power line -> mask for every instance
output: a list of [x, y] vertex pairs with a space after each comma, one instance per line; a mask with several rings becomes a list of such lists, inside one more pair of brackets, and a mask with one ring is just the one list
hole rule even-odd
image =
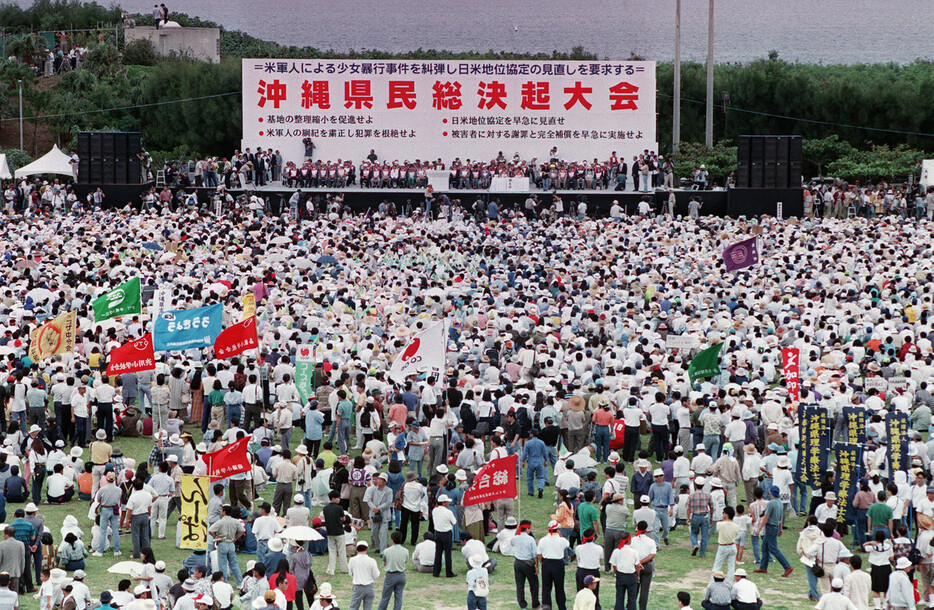
[[[809, 119], [738, 108], [732, 106], [726, 107], [722, 104], [716, 104], [717, 107], [722, 108], [738, 112], [774, 118], [845, 128], [896, 134], [905, 135], [909, 135], [934, 138], [934, 134], [899, 130], [838, 123], [813, 119]], [[705, 101], [691, 99], [682, 97], [681, 101], [697, 104], [706, 104]], [[659, 96], [673, 100], [673, 96], [662, 93], [658, 93]]]
[[[241, 94], [242, 90], [232, 92], [182, 99], [164, 101], [105, 109], [89, 110], [70, 113], [64, 113], [45, 115], [40, 115], [23, 117], [23, 120], [29, 120], [53, 118], [99, 113], [103, 113], [172, 104], [174, 104], [237, 95]], [[18, 121], [19, 117], [0, 119], [0, 121]]]

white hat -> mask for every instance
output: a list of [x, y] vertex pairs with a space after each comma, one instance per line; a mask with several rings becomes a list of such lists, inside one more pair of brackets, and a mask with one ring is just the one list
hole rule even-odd
[[103, 429], [99, 429], [96, 433], [95, 435], [97, 440], [105, 440], [106, 438], [106, 433]]
[[164, 571], [166, 568], [166, 564], [164, 561], [160, 560], [155, 563], [155, 569], [158, 571]]
[[358, 547], [362, 546], [363, 547], [368, 549], [369, 547], [369, 543], [365, 540], [358, 540], [355, 546]]
[[660, 468], [656, 468], [653, 472], [653, 477], [662, 476], [664, 476], [664, 471]]
[[378, 479], [388, 482], [388, 473], [381, 473], [378, 477]]
[[29, 502], [25, 507], [25, 512], [28, 513], [32, 513], [37, 512], [37, 506], [33, 502]]
[[83, 580], [86, 576], [86, 574], [84, 570], [79, 569], [75, 571], [73, 575], [74, 579], [79, 580]]
[[710, 482], [712, 488], [713, 487], [722, 488], [722, 481], [717, 477], [713, 477]]
[[179, 460], [178, 456], [174, 454], [171, 454], [166, 457], [166, 461], [169, 462], [178, 462]]
[[696, 486], [702, 486], [704, 485], [706, 480], [705, 477], [701, 476], [697, 476], [696, 478], [695, 476], [694, 482]]
[[451, 502], [451, 498], [446, 495], [447, 494], [443, 494], [438, 497], [438, 503], [440, 504], [448, 502]]
[[906, 557], [901, 557], [897, 560], [895, 568], [899, 570], [903, 570], [912, 567], [911, 561]]
[[746, 571], [742, 568], [739, 568], [735, 570], [734, 574], [735, 576], [739, 576], [746, 577], [747, 575]]
[[446, 474], [450, 471], [449, 470], [447, 466], [443, 464], [440, 464], [436, 469], [437, 472], [441, 474]]
[[651, 501], [649, 496], [647, 495], [642, 495], [640, 498], [640, 502], [643, 504], [647, 504]]
[[296, 453], [300, 455], [308, 455], [308, 450], [306, 446], [304, 445], [298, 445], [296, 449]]
[[177, 434], [172, 434], [169, 438], [169, 443], [174, 444], [181, 444], [181, 439], [179, 435]]
[[201, 442], [196, 445], [196, 451], [202, 453], [206, 453], [207, 451], [207, 447], [205, 443]]
[[316, 595], [316, 599], [331, 599], [333, 596], [331, 584], [326, 582], [320, 586]]
[[281, 538], [275, 537], [277, 538], [272, 538], [267, 542], [268, 549], [274, 552], [281, 552], [284, 548], [284, 544]]
[[833, 578], [831, 584], [832, 588], [837, 589], [841, 589], [844, 587], [844, 583], [843, 579], [837, 578]]
[[704, 451], [707, 449], [706, 448], [702, 443], [698, 443], [695, 448], [696, 451]]
[[824, 500], [836, 500], [837, 498], [835, 493], [831, 491], [824, 494]]
[[137, 586], [134, 590], [134, 595], [138, 596], [142, 595], [148, 592], [150, 592], [150, 588], [142, 584]]
[[55, 447], [57, 448], [61, 448], [65, 446], [65, 442], [62, 440], [60, 439], [55, 442]]
[[74, 446], [70, 451], [70, 456], [74, 458], [81, 458], [83, 454], [83, 448], [79, 446]]
[[467, 474], [465, 470], [458, 470], [458, 471], [455, 475], [455, 479], [459, 481], [466, 481], [467, 479]]
[[34, 424], [30, 427], [28, 432], [31, 434], [41, 432], [42, 430], [40, 426]]
[[303, 504], [304, 502], [304, 496], [301, 494], [296, 494], [293, 498], [294, 503], [299, 504]]
[[213, 597], [206, 595], [201, 595], [194, 598], [194, 602], [204, 604], [208, 606], [213, 606], [214, 602]]
[[468, 558], [468, 562], [472, 568], [479, 568], [483, 566], [484, 562], [483, 557], [479, 553], [475, 553]]

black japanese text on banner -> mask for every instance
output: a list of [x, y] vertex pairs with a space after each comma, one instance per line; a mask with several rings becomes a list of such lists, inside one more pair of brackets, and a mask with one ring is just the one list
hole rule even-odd
[[614, 150], [620, 159], [629, 159], [647, 149], [656, 150], [656, 78], [654, 62], [628, 61], [497, 61], [299, 60], [243, 59], [242, 63], [243, 105], [243, 148], [278, 149], [286, 160], [299, 161], [306, 156], [305, 138], [314, 142], [314, 158], [363, 160], [371, 149], [380, 149], [379, 140], [387, 141], [380, 156], [392, 153], [394, 159], [442, 159], [446, 164], [455, 157], [485, 160], [494, 159], [500, 150], [523, 159], [545, 161], [552, 146], [557, 146], [560, 158], [570, 160], [608, 159]]
[[800, 429], [800, 445], [798, 457], [797, 472], [800, 481], [812, 487], [818, 487], [827, 468], [829, 449], [828, 420], [827, 410], [822, 407], [798, 405], [798, 418]]

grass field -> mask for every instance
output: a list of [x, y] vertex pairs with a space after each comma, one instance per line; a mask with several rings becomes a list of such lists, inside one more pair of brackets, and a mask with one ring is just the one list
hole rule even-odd
[[[714, 535], [706, 558], [692, 557], [688, 531], [681, 526], [670, 537], [671, 546], [662, 546], [655, 561], [655, 572], [650, 595], [649, 608], [677, 608], [676, 592], [683, 590], [692, 593], [692, 607], [699, 608], [716, 552], [716, 539]], [[803, 517], [788, 522], [788, 530], [779, 539], [780, 548], [796, 570], [789, 579], [780, 578], [780, 566], [771, 563], [769, 575], [755, 574], [751, 548], [747, 549], [744, 567], [758, 586], [767, 608], [777, 610], [813, 608], [807, 599], [807, 586], [803, 567], [795, 553], [797, 534], [803, 523]], [[436, 579], [427, 574], [408, 572], [403, 608], [446, 610], [466, 607], [466, 585], [463, 578], [468, 570], [462, 556], [455, 547], [454, 556], [456, 579]], [[120, 576], [109, 574], [106, 569], [118, 561], [131, 559], [131, 540], [128, 535], [121, 538], [122, 557], [114, 558], [110, 552], [101, 558], [88, 557], [86, 583], [95, 597], [104, 589], [115, 588]], [[491, 577], [491, 591], [488, 608], [517, 608], [511, 558], [500, 558], [500, 565]], [[65, 515], [75, 514], [85, 532], [85, 539], [90, 541], [90, 527], [87, 517], [88, 503], [74, 500], [67, 506], [40, 505], [40, 513], [53, 533], [56, 545], [61, 541], [60, 528]], [[550, 515], [554, 512], [553, 487], [547, 487], [544, 499], [525, 495], [525, 483], [522, 479], [519, 488], [521, 496], [521, 517], [531, 519], [535, 525], [536, 538], [543, 534]], [[189, 553], [175, 548], [175, 526], [178, 516], [177, 509], [170, 517], [166, 540], [153, 539], [152, 544], [156, 558], [166, 562], [168, 575], [174, 576]], [[340, 608], [349, 608], [351, 585], [349, 577], [343, 574], [328, 578], [325, 572], [327, 557], [315, 557], [313, 569], [318, 583], [331, 582]], [[127, 439], [119, 438], [114, 443], [123, 449], [125, 456], [145, 461], [151, 448], [151, 441], [141, 438]], [[612, 608], [615, 595], [613, 575], [604, 575], [601, 584], [600, 599], [604, 608]], [[569, 610], [573, 604], [575, 563], [567, 568], [565, 586]], [[38, 609], [38, 602], [29, 595], [21, 598], [21, 607], [30, 610]], [[241, 571], [254, 555], [240, 555]], [[262, 496], [271, 502], [274, 486], [268, 486]], [[7, 509], [10, 521], [17, 505], [9, 504]], [[377, 604], [382, 584], [382, 577], [376, 584]], [[360, 538], [369, 540], [369, 531], [361, 531]], [[319, 516], [321, 508], [312, 508], [312, 516]]]

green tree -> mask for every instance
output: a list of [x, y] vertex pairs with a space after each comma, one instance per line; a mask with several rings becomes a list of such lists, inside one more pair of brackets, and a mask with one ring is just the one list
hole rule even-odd
[[[841, 141], [837, 133], [823, 138], [807, 139], [802, 140], [802, 157], [804, 162], [813, 166], [819, 179], [823, 177], [823, 170], [828, 164], [853, 153], [855, 149], [849, 142]], [[814, 175], [806, 171], [805, 175]]]

